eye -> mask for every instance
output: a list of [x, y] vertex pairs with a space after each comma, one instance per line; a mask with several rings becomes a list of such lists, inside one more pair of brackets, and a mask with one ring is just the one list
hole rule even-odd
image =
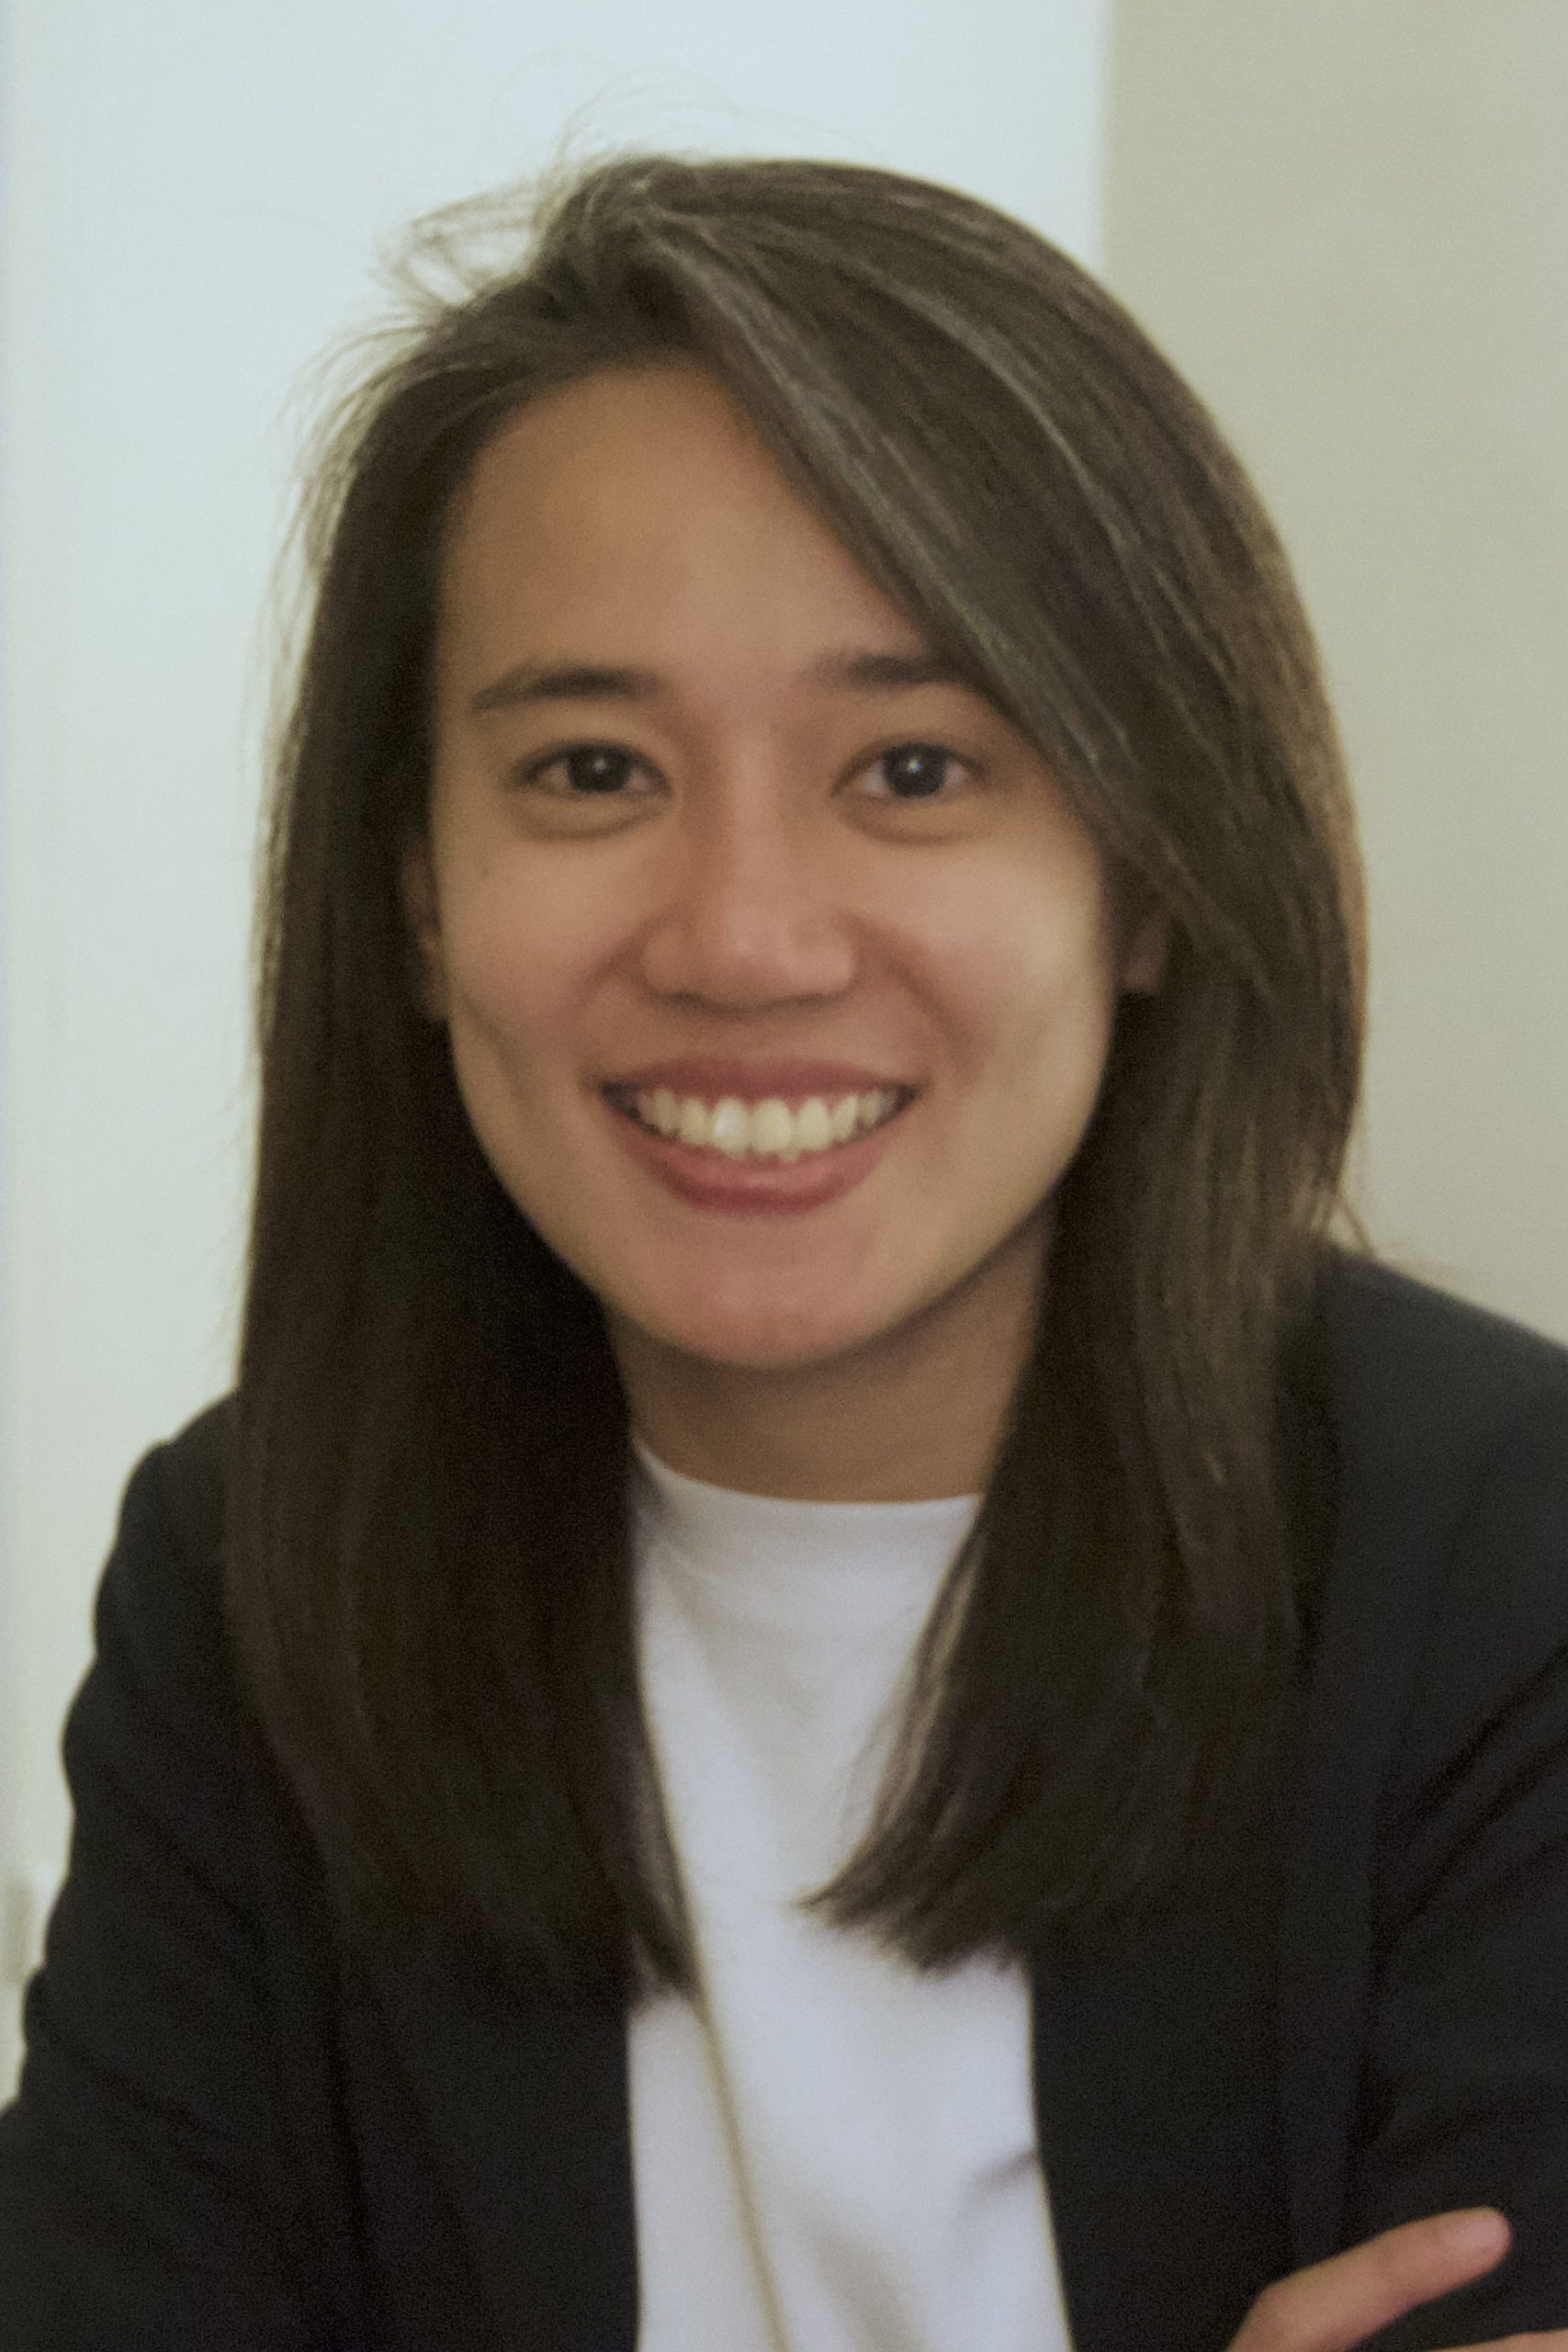
[[[602, 800], [618, 797], [633, 771], [641, 764], [632, 753], [610, 744], [582, 743], [561, 749], [522, 768], [517, 780], [544, 791], [548, 797], [569, 800]], [[547, 783], [553, 771], [559, 776], [558, 784]]]
[[956, 753], [937, 743], [916, 741], [891, 746], [863, 774], [870, 776], [880, 775], [887, 789], [871, 797], [890, 800], [897, 805], [908, 805], [939, 797], [952, 779], [951, 771], [968, 766]]
[[[527, 764], [518, 772], [517, 781], [559, 801], [581, 805], [630, 797], [626, 788], [643, 763], [636, 755], [614, 744], [590, 742], [566, 746]], [[947, 787], [955, 781], [953, 772], [970, 765], [945, 746], [934, 742], [910, 741], [887, 748], [860, 775], [879, 779], [883, 789], [872, 791], [871, 797], [897, 806], [909, 806], [951, 797]]]

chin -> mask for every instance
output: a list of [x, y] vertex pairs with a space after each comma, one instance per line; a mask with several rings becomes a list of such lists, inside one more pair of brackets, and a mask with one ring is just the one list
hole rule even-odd
[[703, 1363], [739, 1372], [784, 1373], [802, 1371], [852, 1354], [882, 1335], [873, 1317], [847, 1321], [843, 1316], [799, 1311], [793, 1313], [760, 1305], [754, 1311], [687, 1317], [632, 1318], [644, 1336], [662, 1349]]
[[684, 1354], [728, 1370], [763, 1374], [784, 1374], [808, 1370], [853, 1353], [871, 1336], [791, 1329], [723, 1333], [710, 1332], [676, 1339], [670, 1342]]

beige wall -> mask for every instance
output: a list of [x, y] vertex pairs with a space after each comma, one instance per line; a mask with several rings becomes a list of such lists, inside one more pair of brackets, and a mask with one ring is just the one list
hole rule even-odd
[[1563, 0], [1120, 0], [1111, 65], [1105, 266], [1110, 281], [1204, 393], [1249, 464], [1295, 558], [1344, 726], [1362, 819], [1372, 908], [1373, 1014], [1356, 1195], [1378, 1244], [1412, 1269], [1568, 1339], [1568, 6]]

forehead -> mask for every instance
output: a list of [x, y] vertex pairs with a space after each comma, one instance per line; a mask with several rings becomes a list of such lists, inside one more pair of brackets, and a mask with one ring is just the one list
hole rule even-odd
[[465, 669], [569, 650], [662, 667], [701, 639], [716, 660], [726, 646], [754, 662], [771, 651], [797, 668], [820, 646], [852, 639], [916, 649], [921, 634], [860, 567], [790, 482], [745, 417], [716, 380], [692, 364], [666, 364], [606, 373], [543, 396], [505, 424], [479, 454], [451, 508], [442, 548], [440, 614], [444, 657]]

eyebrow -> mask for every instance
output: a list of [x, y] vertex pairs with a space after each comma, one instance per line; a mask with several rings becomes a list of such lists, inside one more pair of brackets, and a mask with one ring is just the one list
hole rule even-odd
[[[633, 668], [571, 662], [547, 664], [524, 662], [514, 665], [473, 695], [470, 707], [476, 717], [548, 702], [601, 700], [646, 701], [656, 698], [671, 683], [658, 673]], [[803, 684], [828, 691], [877, 693], [936, 684], [959, 685], [974, 691], [973, 681], [948, 658], [927, 651], [910, 654], [869, 650], [836, 652], [820, 658], [803, 673]]]

